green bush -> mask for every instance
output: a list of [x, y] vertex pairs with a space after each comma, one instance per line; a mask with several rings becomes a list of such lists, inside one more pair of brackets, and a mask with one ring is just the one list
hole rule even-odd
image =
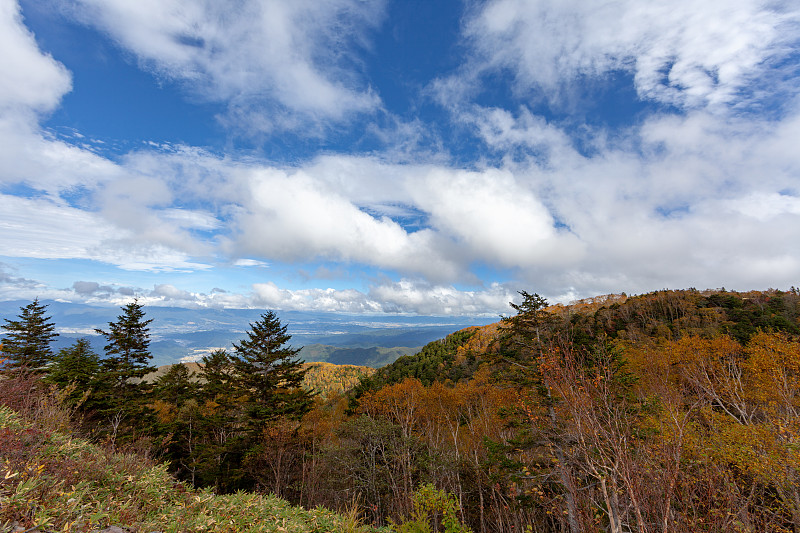
[[458, 511], [458, 504], [454, 496], [443, 490], [438, 490], [431, 484], [424, 484], [413, 494], [413, 507], [411, 515], [401, 523], [391, 523], [391, 528], [399, 533], [430, 533], [441, 531], [445, 533], [471, 533], [471, 530], [460, 521], [457, 515]]

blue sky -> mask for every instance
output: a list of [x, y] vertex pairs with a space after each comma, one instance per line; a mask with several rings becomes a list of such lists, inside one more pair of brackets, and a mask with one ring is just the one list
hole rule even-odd
[[470, 1], [250, 0], [238, 1], [0, 0], [0, 300], [46, 298], [117, 306], [135, 296], [147, 305], [242, 307], [343, 312], [491, 315], [509, 312], [508, 304], [522, 288], [560, 302], [612, 292], [638, 293], [663, 288], [785, 289], [800, 284], [800, 11], [796, 2], [737, 0], [702, 2], [519, 0]]

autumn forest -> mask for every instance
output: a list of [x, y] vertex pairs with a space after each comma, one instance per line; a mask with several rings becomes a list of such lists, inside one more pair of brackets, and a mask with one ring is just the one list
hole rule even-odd
[[[43, 305], [35, 301], [15, 319], [6, 319], [0, 401], [23, 414], [36, 394], [56, 399], [71, 413], [68, 431], [110, 449], [130, 450], [164, 463], [175, 479], [222, 494], [246, 491], [273, 494], [297, 506], [356, 512], [361, 525], [398, 531], [549, 532], [800, 531], [800, 290], [784, 291], [666, 290], [635, 296], [609, 295], [564, 305], [551, 305], [537, 294], [523, 292], [509, 315], [493, 325], [460, 330], [378, 370], [302, 365], [278, 314], [267, 311], [230, 350], [216, 350], [195, 366], [175, 365], [156, 374], [149, 364], [147, 311], [135, 301], [122, 309], [119, 319], [98, 332], [107, 342], [102, 356], [83, 341], [54, 354], [48, 348], [55, 331]], [[16, 519], [3, 507], [0, 522]], [[0, 482], [0, 494], [12, 482]]]

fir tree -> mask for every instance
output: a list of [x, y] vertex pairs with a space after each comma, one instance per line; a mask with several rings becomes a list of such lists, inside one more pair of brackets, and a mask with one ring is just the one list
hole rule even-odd
[[282, 417], [300, 418], [310, 409], [313, 395], [300, 387], [306, 371], [302, 369], [302, 361], [294, 358], [300, 350], [287, 345], [291, 337], [287, 332], [287, 328], [272, 311], [262, 314], [260, 320], [250, 325], [251, 329], [247, 334], [247, 338], [234, 345], [234, 351], [230, 356], [234, 372], [233, 381], [234, 386], [245, 398], [245, 408], [248, 426], [253, 433], [257, 433], [269, 422]]
[[153, 393], [154, 397], [162, 401], [179, 407], [183, 405], [186, 401], [195, 397], [197, 393], [198, 386], [193, 380], [195, 374], [188, 369], [186, 365], [180, 363], [171, 366], [167, 372], [156, 379], [153, 388]]
[[156, 370], [150, 363], [152, 356], [149, 350], [150, 336], [148, 327], [152, 320], [145, 320], [142, 306], [135, 300], [122, 308], [123, 312], [115, 322], [110, 322], [108, 332], [97, 328], [96, 332], [106, 338], [105, 352], [106, 356], [101, 362], [101, 370], [99, 382], [98, 412], [111, 423], [112, 443], [117, 435], [125, 436], [132, 435], [136, 430], [147, 426], [151, 411], [147, 405], [149, 399], [150, 385], [142, 380], [145, 375]]
[[231, 378], [233, 371], [231, 359], [225, 349], [218, 349], [205, 356], [201, 360], [200, 378], [202, 381], [202, 394], [205, 399], [219, 403], [223, 403], [232, 396], [231, 383]]
[[3, 355], [9, 359], [4, 366], [5, 370], [27, 369], [32, 370], [42, 370], [52, 359], [53, 355], [50, 345], [53, 339], [59, 335], [54, 332], [55, 326], [50, 317], [45, 316], [47, 305], [40, 304], [37, 297], [32, 303], [20, 308], [19, 320], [12, 320], [6, 319], [3, 327], [7, 332], [2, 345]]
[[48, 368], [49, 372], [46, 381], [54, 384], [63, 389], [74, 385], [75, 389], [69, 394], [68, 401], [72, 403], [80, 401], [86, 395], [87, 404], [92, 405], [91, 391], [96, 388], [96, 381], [100, 366], [99, 361], [99, 356], [93, 351], [89, 342], [86, 338], [80, 338], [72, 346], [61, 349], [58, 354], [54, 357], [52, 365]]
[[202, 413], [199, 417], [197, 426], [198, 441], [193, 446], [192, 461], [197, 477], [193, 482], [198, 481], [203, 485], [214, 486], [217, 491], [233, 490], [237, 482], [245, 475], [240, 467], [242, 451], [242, 410], [232, 381], [234, 372], [230, 355], [223, 349], [218, 349], [203, 357], [199, 374], [201, 386]]
[[152, 320], [144, 320], [143, 306], [135, 300], [122, 308], [123, 314], [119, 315], [117, 321], [109, 323], [109, 330], [96, 329], [96, 332], [106, 338], [107, 343], [105, 347], [106, 358], [102, 362], [103, 370], [117, 388], [123, 388], [132, 385], [131, 379], [140, 379], [157, 368], [150, 365], [152, 355], [149, 351], [150, 336], [148, 327]]

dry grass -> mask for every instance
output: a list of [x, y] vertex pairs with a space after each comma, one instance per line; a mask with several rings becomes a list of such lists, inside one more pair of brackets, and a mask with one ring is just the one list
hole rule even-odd
[[367, 532], [376, 530], [360, 525], [353, 515], [345, 517], [322, 508], [310, 510], [295, 507], [276, 497], [243, 492], [227, 495], [216, 495], [207, 490], [196, 490], [174, 480], [164, 466], [137, 454], [111, 452], [85, 440], [71, 437], [65, 427], [70, 416], [59, 404], [57, 396], [43, 388], [32, 377], [17, 381], [6, 379], [0, 382], [0, 405], [0, 426], [0, 531], [10, 531], [13, 525], [40, 531], [85, 532], [116, 525], [135, 531], [186, 532]]

